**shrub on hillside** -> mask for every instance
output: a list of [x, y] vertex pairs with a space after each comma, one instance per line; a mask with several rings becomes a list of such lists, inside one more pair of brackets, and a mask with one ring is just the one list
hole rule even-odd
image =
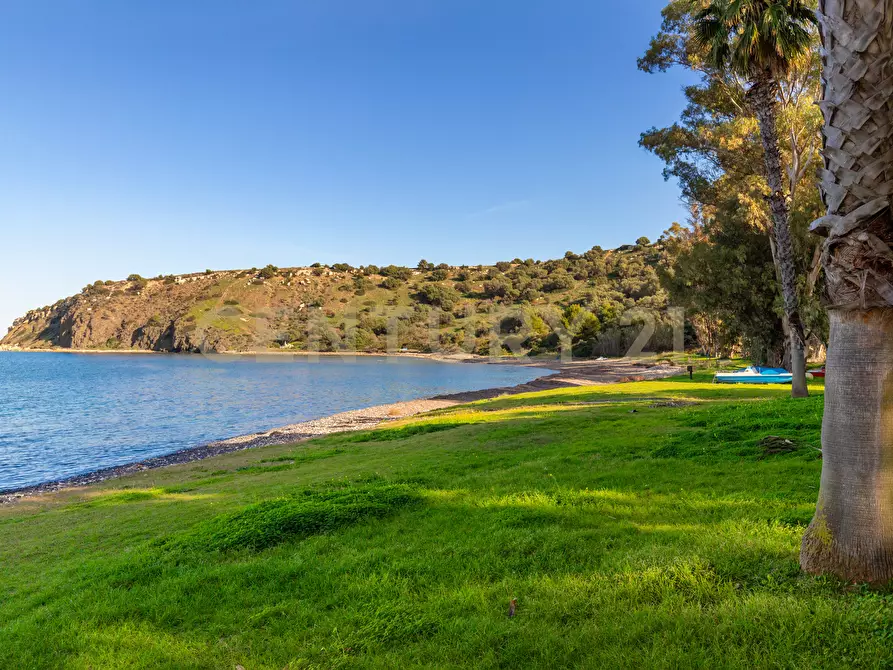
[[418, 298], [425, 303], [438, 307], [446, 311], [451, 311], [456, 303], [460, 299], [460, 295], [453, 288], [435, 284], [422, 286], [418, 294]]
[[547, 292], [557, 292], [567, 290], [574, 286], [574, 279], [565, 272], [551, 274], [543, 285], [543, 290]]
[[388, 265], [388, 266], [381, 268], [379, 274], [385, 277], [391, 277], [405, 281], [412, 277], [413, 271], [409, 268], [393, 265]]
[[512, 288], [511, 283], [507, 280], [500, 277], [484, 282], [483, 287], [483, 291], [486, 296], [490, 298], [506, 297]]
[[259, 276], [265, 279], [269, 279], [277, 275], [279, 268], [271, 264], [269, 264], [259, 271]]

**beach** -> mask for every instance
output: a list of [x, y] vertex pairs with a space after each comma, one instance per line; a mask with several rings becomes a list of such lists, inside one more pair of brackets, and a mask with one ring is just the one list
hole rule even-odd
[[[61, 490], [81, 487], [143, 471], [204, 460], [218, 455], [260, 447], [295, 443], [334, 433], [373, 429], [387, 423], [427, 412], [486, 399], [568, 387], [658, 379], [683, 374], [684, 368], [663, 363], [659, 364], [630, 359], [586, 360], [565, 362], [553, 360], [548, 361], [500, 359], [491, 364], [514, 365], [547, 369], [553, 372], [523, 384], [442, 395], [374, 406], [330, 415], [261, 432], [241, 435], [118, 466], [99, 469], [76, 476], [0, 492], [0, 505], [12, 504], [23, 498]], [[490, 359], [465, 356], [457, 357], [421, 354], [417, 356], [463, 364], [486, 364]]]

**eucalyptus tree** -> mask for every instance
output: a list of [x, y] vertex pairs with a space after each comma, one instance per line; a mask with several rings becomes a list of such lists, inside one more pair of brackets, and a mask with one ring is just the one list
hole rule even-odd
[[893, 0], [823, 0], [819, 10], [823, 41], [824, 91], [820, 105], [824, 113], [825, 163], [821, 188], [828, 214], [814, 223], [813, 230], [824, 237], [823, 260], [831, 322], [825, 400], [822, 479], [815, 516], [803, 539], [800, 565], [811, 573], [832, 573], [844, 579], [879, 583], [893, 580], [893, 215], [891, 211], [893, 176]]
[[[702, 346], [708, 340], [724, 350], [737, 348], [757, 362], [790, 366], [790, 337], [781, 294], [781, 273], [777, 256], [758, 121], [747, 99], [749, 81], [724, 67], [718, 68], [709, 63], [710, 50], [697, 42], [694, 28], [699, 11], [708, 5], [708, 0], [669, 0], [662, 11], [662, 24], [639, 63], [639, 69], [650, 74], [681, 67], [697, 78], [684, 89], [686, 104], [678, 121], [667, 128], [651, 128], [641, 135], [640, 145], [665, 162], [664, 178], [677, 180], [692, 214], [686, 224], [664, 239], [682, 243], [667, 246], [663, 282], [675, 304], [684, 305], [688, 322], [694, 325]], [[800, 312], [810, 346], [827, 343], [827, 316], [816, 294], [821, 267], [821, 241], [808, 233], [809, 224], [824, 213], [818, 188], [822, 116], [815, 102], [821, 91], [818, 31], [813, 31], [811, 48], [791, 64], [786, 74], [778, 79], [778, 131], [798, 283]]]
[[749, 81], [746, 98], [759, 122], [766, 178], [769, 188], [768, 203], [771, 212], [783, 302], [789, 328], [793, 379], [792, 394], [796, 397], [808, 396], [805, 373], [805, 332], [800, 310], [794, 252], [779, 144], [777, 99], [780, 79], [784, 77], [796, 60], [802, 57], [810, 48], [815, 15], [802, 0], [714, 0], [695, 16], [695, 40], [707, 49], [707, 59], [715, 68], [728, 70]]

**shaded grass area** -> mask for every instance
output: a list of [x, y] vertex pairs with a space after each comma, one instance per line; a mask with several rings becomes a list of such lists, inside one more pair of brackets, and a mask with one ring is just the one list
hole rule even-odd
[[[420, 667], [884, 667], [892, 662], [893, 605], [887, 592], [872, 592], [802, 575], [796, 562], [800, 538], [814, 510], [820, 467], [821, 385], [806, 402], [789, 400], [783, 388], [717, 387], [697, 378], [547, 391], [452, 408], [364, 433], [332, 436], [298, 445], [255, 449], [47, 497], [0, 511], [0, 667], [55, 668], [243, 668]], [[771, 436], [791, 441], [791, 449], [768, 456], [761, 440]], [[667, 407], [652, 398], [685, 400], [692, 405]], [[506, 615], [510, 598], [519, 601], [515, 618]]]

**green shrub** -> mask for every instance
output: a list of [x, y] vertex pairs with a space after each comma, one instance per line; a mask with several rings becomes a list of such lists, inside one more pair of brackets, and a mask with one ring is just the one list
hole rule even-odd
[[383, 281], [381, 284], [382, 287], [389, 290], [396, 290], [405, 283], [396, 277], [388, 276]]
[[265, 279], [269, 279], [277, 275], [279, 271], [279, 268], [271, 264], [266, 266], [259, 272], [259, 276]]
[[507, 280], [503, 278], [497, 278], [490, 281], [484, 282], [483, 287], [484, 294], [489, 298], [506, 297], [512, 289], [511, 283]]
[[547, 292], [557, 292], [567, 290], [573, 287], [575, 282], [573, 278], [565, 272], [561, 272], [550, 276], [543, 285], [543, 290]]
[[143, 281], [143, 278], [138, 274], [131, 274], [127, 277], [127, 281]]
[[412, 277], [413, 271], [410, 269], [405, 267], [393, 265], [389, 265], [380, 269], [380, 275], [387, 277], [391, 277], [405, 281]]
[[451, 311], [456, 303], [460, 299], [460, 295], [452, 288], [436, 284], [431, 284], [422, 287], [417, 295], [422, 302], [439, 307], [446, 311]]

